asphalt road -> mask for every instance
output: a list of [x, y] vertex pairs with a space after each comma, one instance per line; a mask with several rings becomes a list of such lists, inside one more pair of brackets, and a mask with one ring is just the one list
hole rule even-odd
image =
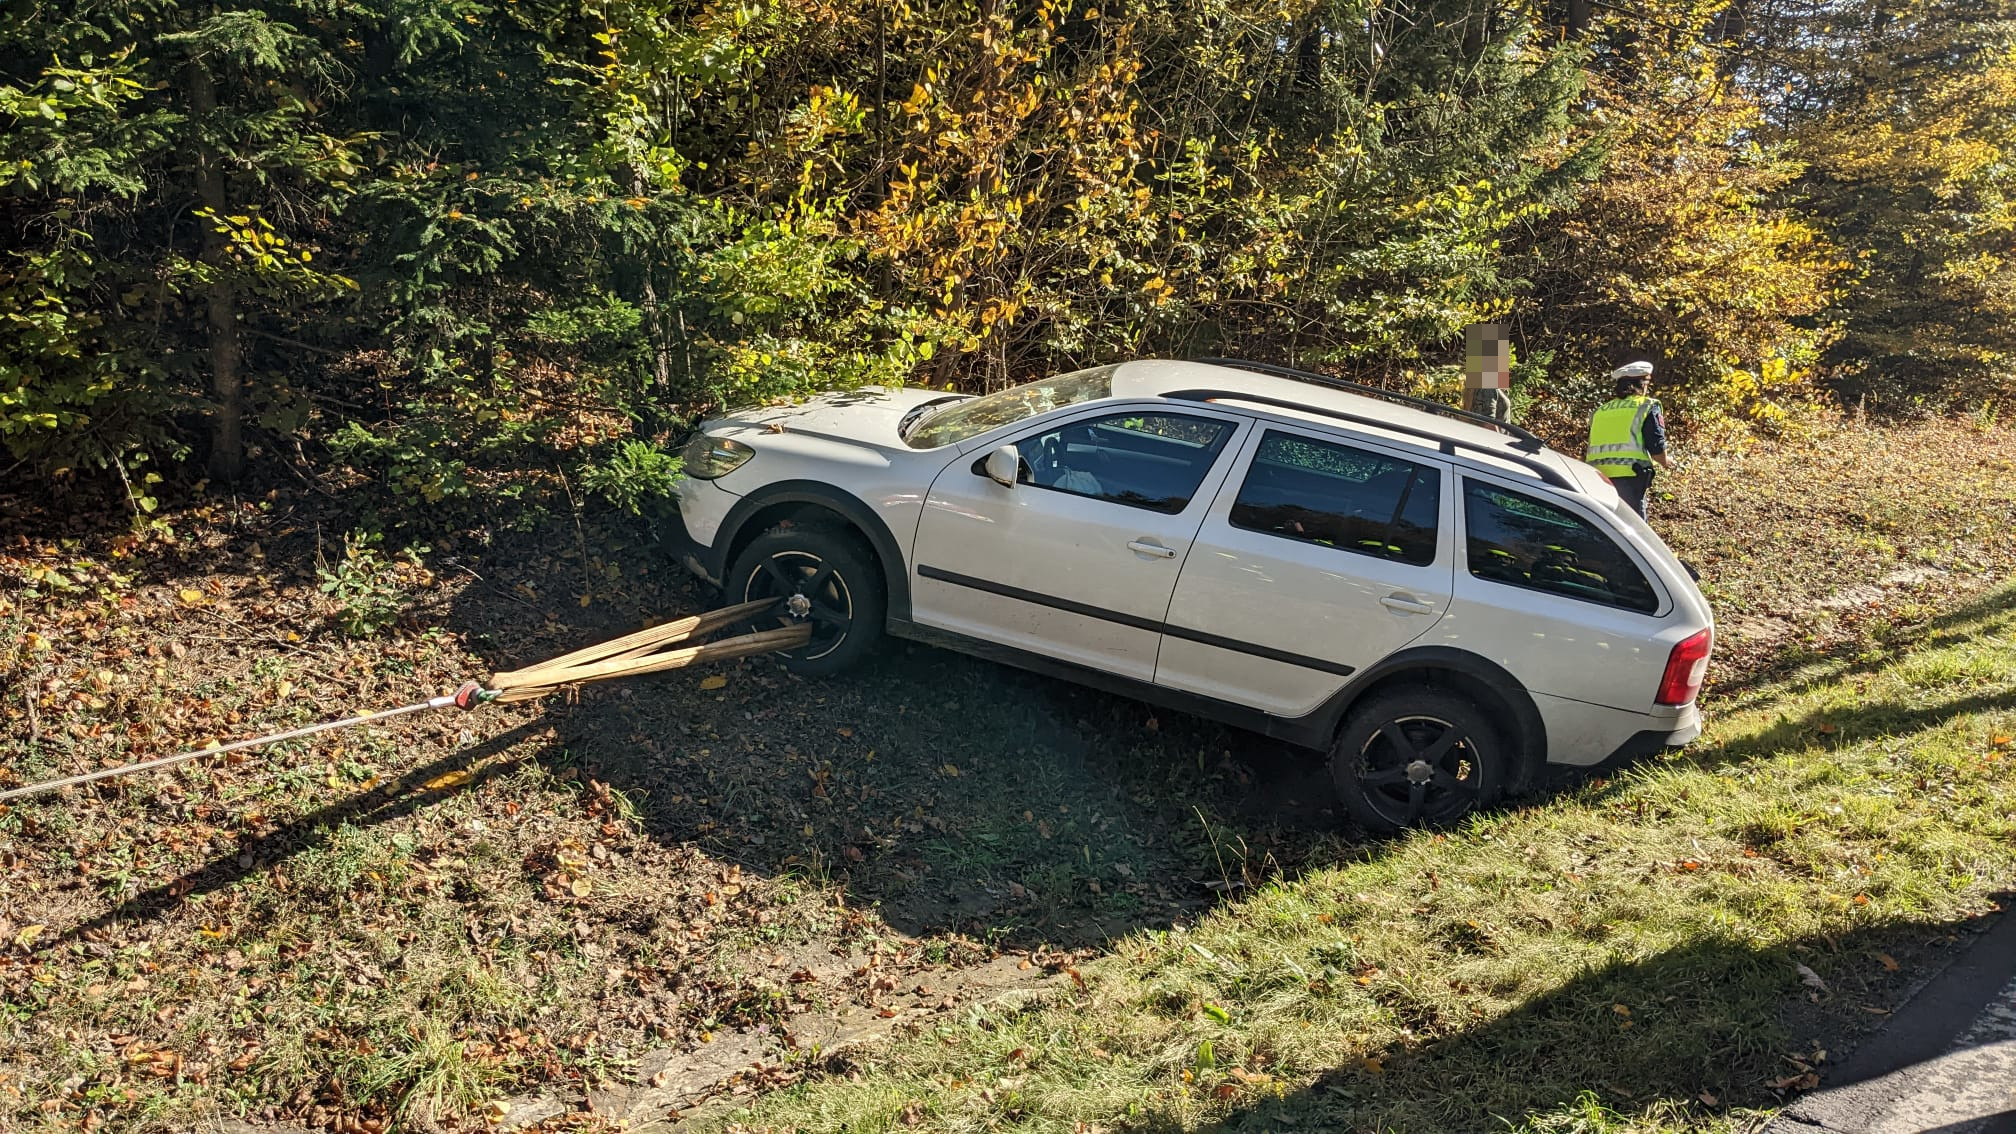
[[2016, 912], [2002, 914], [1996, 923], [1827, 1078], [1825, 1086], [1783, 1111], [1765, 1128], [1765, 1134], [2016, 1134]]

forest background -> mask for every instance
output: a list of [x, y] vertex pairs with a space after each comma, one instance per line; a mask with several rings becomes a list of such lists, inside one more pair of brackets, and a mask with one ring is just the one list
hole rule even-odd
[[109, 485], [140, 516], [177, 488], [241, 475], [251, 460], [377, 483], [397, 500], [454, 512], [580, 483], [633, 510], [670, 483], [679, 435], [707, 408], [882, 381], [979, 390], [1120, 357], [1234, 355], [1309, 366], [1407, 391], [1454, 396], [1466, 324], [1496, 320], [1513, 330], [1518, 412], [1568, 440], [1616, 361], [1647, 356], [1660, 364], [1660, 393], [1704, 445], [1840, 412], [1994, 414], [2016, 391], [2016, 5], [2000, 0], [1633, 0], [1628, 3], [1356, 0], [23, 0], [0, 20], [0, 474]]

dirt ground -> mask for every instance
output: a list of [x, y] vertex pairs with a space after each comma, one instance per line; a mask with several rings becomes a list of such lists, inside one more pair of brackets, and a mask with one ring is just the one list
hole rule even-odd
[[[540, 705], [436, 712], [0, 808], [0, 1129], [184, 1129], [204, 1121], [368, 1131], [644, 1123], [845, 1066], [847, 1050], [1074, 979], [1076, 966], [1132, 931], [1182, 926], [1226, 895], [1354, 852], [1315, 760], [1234, 730], [933, 649], [898, 644], [867, 669], [833, 681], [803, 682], [765, 660], [589, 688]], [[420, 699], [711, 603], [633, 521], [561, 513], [519, 532], [504, 518], [386, 537], [428, 546], [363, 573], [401, 607], [397, 624], [361, 637], [342, 630], [347, 599], [324, 590], [359, 506], [293, 482], [190, 499], [138, 532], [113, 502], [0, 500], [0, 785], [23, 783]], [[1933, 422], [1899, 434], [1845, 429], [1819, 447], [1766, 445], [1695, 462], [1654, 517], [1679, 552], [1702, 569], [1725, 628], [1714, 682], [1731, 701], [1761, 672], [1833, 651], [1880, 649], [1885, 634], [2011, 571], [2016, 438]], [[1970, 455], [1929, 467], [1893, 459], [1894, 447]]]

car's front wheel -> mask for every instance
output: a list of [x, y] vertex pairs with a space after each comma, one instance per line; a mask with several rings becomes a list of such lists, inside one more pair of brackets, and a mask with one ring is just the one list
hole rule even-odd
[[864, 658], [882, 637], [886, 613], [884, 583], [870, 551], [850, 533], [825, 527], [793, 526], [775, 528], [754, 539], [737, 557], [723, 589], [736, 602], [780, 597], [783, 601], [774, 615], [765, 615], [764, 626], [812, 623], [811, 639], [806, 646], [779, 654], [788, 669], [811, 677], [838, 673]]
[[1383, 834], [1410, 826], [1444, 826], [1497, 801], [1512, 757], [1504, 738], [1473, 701], [1448, 691], [1423, 687], [1379, 693], [1355, 708], [1330, 754], [1331, 774], [1339, 797], [1351, 815], [1366, 828]]

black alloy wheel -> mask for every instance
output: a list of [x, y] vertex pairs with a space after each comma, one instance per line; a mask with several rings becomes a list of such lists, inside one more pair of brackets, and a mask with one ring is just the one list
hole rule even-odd
[[1474, 704], [1454, 694], [1425, 688], [1380, 695], [1355, 710], [1331, 754], [1332, 778], [1342, 802], [1357, 821], [1374, 832], [1387, 833], [1413, 826], [1444, 826], [1495, 802], [1502, 790], [1508, 752], [1496, 729]]
[[727, 593], [739, 602], [781, 597], [777, 611], [761, 616], [757, 630], [811, 623], [809, 644], [778, 655], [789, 669], [807, 675], [826, 675], [844, 670], [866, 655], [883, 633], [886, 605], [881, 575], [872, 565], [872, 554], [849, 534], [820, 527], [777, 527], [756, 538], [737, 558]]

